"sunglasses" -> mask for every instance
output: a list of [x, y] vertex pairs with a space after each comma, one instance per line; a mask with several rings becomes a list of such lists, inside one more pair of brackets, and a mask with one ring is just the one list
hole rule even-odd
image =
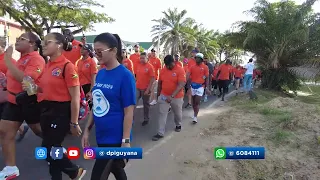
[[45, 41], [41, 41], [41, 44], [42, 46], [46, 46], [52, 43], [54, 43], [58, 44], [58, 42], [57, 41], [49, 40], [43, 40]]
[[30, 42], [30, 39], [29, 39], [22, 37], [18, 37], [17, 39], [16, 37], [16, 42], [22, 41], [26, 41]]
[[108, 51], [112, 50], [112, 48], [109, 48], [104, 50], [98, 51], [96, 51], [96, 55], [99, 57], [102, 57], [102, 53]]

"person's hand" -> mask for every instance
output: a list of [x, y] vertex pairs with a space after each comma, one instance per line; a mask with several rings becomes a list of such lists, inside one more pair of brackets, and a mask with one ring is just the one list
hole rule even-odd
[[73, 136], [75, 136], [79, 137], [82, 133], [82, 131], [79, 125], [76, 125], [70, 124], [70, 130]]
[[89, 91], [86, 95], [86, 97], [88, 101], [92, 101], [92, 93], [90, 92]]
[[131, 147], [130, 144], [131, 143], [122, 143], [121, 147]]
[[144, 93], [144, 95], [149, 95], [150, 94], [150, 90], [146, 90]]
[[172, 99], [172, 97], [171, 96], [167, 96], [165, 101], [168, 103], [171, 103]]
[[81, 142], [83, 148], [85, 148], [90, 146], [89, 141], [89, 134], [90, 134], [88, 130], [85, 130], [82, 137]]
[[13, 52], [13, 45], [10, 45], [5, 52], [5, 59], [4, 57], [5, 61], [5, 62], [7, 66], [12, 63], [11, 60]]

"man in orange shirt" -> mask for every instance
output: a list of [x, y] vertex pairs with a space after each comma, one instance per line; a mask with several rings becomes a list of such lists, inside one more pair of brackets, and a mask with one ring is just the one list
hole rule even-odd
[[174, 61], [175, 65], [182, 67], [183, 67], [183, 65], [181, 61], [180, 60], [180, 55], [179, 54], [175, 54], [174, 57]]
[[155, 73], [152, 65], [148, 62], [147, 55], [144, 51], [140, 56], [140, 63], [136, 71], [136, 88], [137, 86], [136, 94], [137, 92], [136, 98], [137, 98], [136, 102], [138, 103], [140, 98], [142, 98], [143, 102], [144, 114], [144, 120], [142, 124], [142, 126], [144, 126], [148, 124], [150, 118], [149, 117], [149, 110], [150, 106], [149, 102], [152, 84], [154, 83], [155, 77]]
[[182, 67], [175, 64], [174, 58], [170, 55], [167, 55], [164, 59], [165, 67], [161, 70], [159, 78], [157, 95], [159, 104], [158, 127], [158, 133], [152, 138], [153, 142], [158, 140], [164, 136], [166, 124], [167, 119], [168, 111], [171, 107], [174, 114], [174, 120], [176, 125], [175, 129], [176, 133], [181, 131], [182, 114], [182, 109], [184, 93], [183, 88], [185, 84], [186, 80], [186, 76], [184, 71]]
[[224, 101], [225, 94], [228, 92], [228, 87], [232, 78], [232, 71], [233, 69], [231, 65], [231, 62], [228, 58], [225, 63], [219, 66], [219, 69], [217, 75], [218, 82], [220, 94], [219, 97], [222, 96], [222, 101]]
[[[188, 61], [188, 65], [189, 71], [191, 67], [197, 64], [196, 63], [195, 57], [196, 55], [199, 51], [195, 49], [196, 50], [192, 50], [191, 55], [191, 57]], [[188, 101], [189, 103], [184, 107], [187, 108], [192, 107], [191, 103], [190, 103], [192, 99], [191, 91], [190, 87], [187, 93], [188, 95]]]
[[243, 72], [240, 65], [237, 65], [233, 70], [233, 72], [235, 80], [236, 92], [237, 90], [236, 94], [238, 94], [238, 90], [240, 86], [240, 78], [241, 80], [243, 75], [242, 71]]
[[123, 49], [122, 51], [122, 55], [123, 59], [122, 63], [133, 75], [134, 73], [133, 62], [128, 58], [127, 54], [126, 49]]
[[151, 93], [150, 101], [151, 99], [150, 105], [155, 105], [157, 102], [156, 97], [156, 93], [155, 95], [156, 91], [158, 82], [159, 71], [161, 70], [162, 66], [161, 60], [157, 57], [156, 56], [156, 51], [153, 49], [152, 48], [149, 60], [149, 63], [153, 66], [155, 73], [155, 81], [153, 85], [152, 84]]
[[133, 69], [136, 69], [137, 70], [140, 63], [140, 52], [139, 54], [140, 48], [138, 44], [137, 43], [134, 47], [135, 53], [131, 55], [130, 55], [129, 59], [132, 61], [133, 65]]
[[192, 66], [187, 74], [187, 79], [189, 79], [188, 84], [189, 82], [188, 87], [191, 87], [192, 102], [192, 106], [194, 111], [193, 123], [196, 124], [197, 122], [197, 117], [199, 110], [200, 102], [202, 97], [204, 93], [205, 90], [206, 94], [210, 95], [209, 84], [209, 71], [208, 66], [206, 66], [203, 62], [204, 55], [201, 53], [197, 53], [195, 57], [196, 57], [196, 65]]
[[75, 40], [73, 35], [70, 29], [66, 29], [61, 33], [67, 38], [70, 43], [72, 43], [72, 50], [70, 51], [64, 51], [63, 54], [65, 57], [75, 65], [76, 65], [76, 63], [81, 57], [81, 47], [82, 43], [79, 41]]

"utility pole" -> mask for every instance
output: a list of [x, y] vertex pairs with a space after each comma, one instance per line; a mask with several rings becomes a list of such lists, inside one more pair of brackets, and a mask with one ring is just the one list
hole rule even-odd
[[160, 49], [161, 51], [160, 46], [160, 37], [162, 33], [162, 18], [160, 18], [159, 22], [159, 26], [158, 41], [158, 45], [157, 43], [158, 49], [158, 55], [160, 59]]

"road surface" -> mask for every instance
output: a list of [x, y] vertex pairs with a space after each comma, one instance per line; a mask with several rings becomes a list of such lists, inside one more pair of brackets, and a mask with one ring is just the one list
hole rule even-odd
[[[34, 156], [34, 149], [41, 144], [41, 139], [37, 137], [29, 130], [25, 137], [23, 141], [17, 144], [16, 149], [17, 165], [20, 170], [20, 176], [17, 180], [49, 180], [48, 167], [47, 162], [43, 160], [36, 160]], [[152, 142], [151, 137], [157, 133], [157, 116], [158, 106], [156, 105], [151, 107], [150, 114], [150, 123], [144, 127], [140, 126], [143, 119], [143, 108], [136, 109], [133, 128], [133, 141], [131, 144], [132, 147], [142, 147], [145, 152], [154, 147], [159, 142]], [[94, 161], [92, 160], [84, 160], [82, 156], [80, 159], [75, 161], [78, 164], [82, 166], [88, 170], [88, 174], [85, 176], [84, 180], [89, 180]], [[69, 136], [65, 140], [63, 146], [66, 147], [81, 147], [80, 138]], [[175, 127], [173, 119], [173, 114], [169, 113], [166, 129], [166, 135], [173, 133]], [[191, 108], [187, 109], [183, 108], [183, 125], [191, 120], [192, 110]], [[216, 100], [216, 97], [210, 95], [208, 103], [201, 103], [201, 109], [206, 107]], [[93, 129], [90, 138], [90, 143], [93, 148], [95, 144], [95, 133]], [[4, 163], [3, 158], [1, 151], [0, 152], [0, 168], [4, 167]], [[81, 124], [82, 128], [83, 128], [84, 124]], [[66, 175], [64, 179], [68, 179]], [[187, 102], [185, 98], [185, 103]], [[182, 129], [183, 132], [183, 126]]]

